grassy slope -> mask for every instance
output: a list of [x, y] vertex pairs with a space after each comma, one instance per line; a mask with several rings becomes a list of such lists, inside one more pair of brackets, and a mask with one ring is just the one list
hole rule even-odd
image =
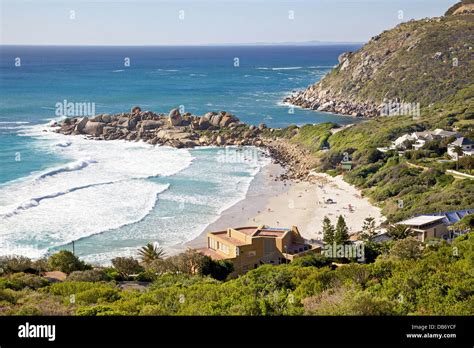
[[[361, 102], [369, 101], [380, 104], [385, 98], [392, 99], [398, 98], [410, 103], [419, 103], [422, 107], [441, 100], [456, 93], [470, 84], [474, 75], [473, 50], [468, 49], [474, 40], [474, 15], [440, 17], [439, 19], [413, 21], [401, 24], [391, 30], [383, 32], [377, 40], [372, 40], [349, 58], [350, 63], [348, 67], [343, 70], [340, 65], [323, 79], [322, 85], [333, 94], [339, 95], [346, 99]], [[435, 59], [434, 55], [438, 52], [442, 53], [441, 59]], [[453, 58], [458, 58], [458, 67], [453, 66]]]
[[[468, 50], [474, 39], [474, 15], [443, 17], [439, 20], [408, 22], [382, 34], [378, 40], [369, 43], [351, 57], [351, 65], [343, 71], [338, 67], [322, 80], [325, 87], [360, 101], [369, 100], [379, 102], [385, 97], [391, 98], [399, 97], [407, 101], [421, 102], [421, 116], [415, 119], [411, 116], [378, 117], [331, 135], [329, 130], [334, 124], [327, 124], [302, 127], [297, 134], [284, 130], [280, 133], [308, 149], [321, 160], [320, 170], [331, 171], [340, 163], [344, 152], [350, 153], [355, 169], [346, 175], [346, 180], [364, 189], [366, 194], [375, 202], [380, 203], [389, 219], [397, 221], [415, 214], [470, 208], [474, 207], [474, 180], [457, 180], [438, 171], [426, 173], [409, 168], [396, 154], [381, 156], [375, 152], [376, 147], [385, 146], [402, 134], [409, 132], [440, 128], [448, 129], [455, 128], [465, 136], [473, 138], [474, 112], [474, 67], [473, 50]], [[378, 57], [391, 50], [383, 64], [379, 64], [375, 72], [370, 69], [356, 79], [351, 78], [358, 68], [357, 63], [363, 56]], [[320, 151], [322, 139], [331, 146], [328, 152]], [[437, 60], [432, 58], [437, 51], [443, 52], [443, 59]], [[459, 67], [452, 67], [452, 57], [459, 58]], [[407, 52], [407, 47], [413, 46], [416, 41], [415, 47]], [[403, 208], [399, 208], [399, 201], [403, 201]]]
[[[373, 201], [381, 204], [384, 212], [390, 220], [397, 221], [415, 214], [454, 210], [474, 207], [474, 180], [458, 180], [435, 171], [422, 175], [421, 171], [408, 167], [404, 159], [395, 154], [382, 156], [374, 148], [387, 145], [399, 136], [408, 132], [456, 126], [466, 135], [472, 136], [472, 120], [474, 116], [474, 87], [469, 87], [428, 108], [423, 109], [421, 118], [415, 120], [410, 116], [380, 117], [354, 126], [327, 137], [327, 129], [334, 126], [330, 124], [306, 126], [301, 128], [297, 136], [293, 136], [290, 141], [297, 143], [311, 150], [313, 154], [321, 159], [321, 171], [333, 170], [340, 162], [344, 152], [350, 153], [355, 168], [345, 176], [347, 181], [360, 187]], [[331, 147], [328, 152], [319, 151], [322, 135]], [[403, 207], [399, 207], [399, 201], [403, 201]], [[316, 133], [315, 142], [310, 140]]]

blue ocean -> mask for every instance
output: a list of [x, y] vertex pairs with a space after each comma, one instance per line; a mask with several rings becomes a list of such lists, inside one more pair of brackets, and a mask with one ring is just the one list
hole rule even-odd
[[76, 103], [93, 103], [97, 114], [127, 112], [136, 104], [143, 110], [166, 113], [177, 107], [196, 115], [224, 110], [236, 115], [241, 121], [257, 125], [263, 122], [272, 128], [332, 121], [342, 125], [357, 122], [354, 118], [299, 109], [292, 110], [280, 101], [293, 91], [304, 88], [318, 80], [335, 65], [339, 54], [358, 49], [356, 45], [323, 46], [87, 47], [58, 47], [0, 46], [0, 254], [21, 254], [36, 258], [62, 248], [69, 248], [74, 240], [77, 254], [90, 262], [104, 263], [116, 256], [134, 255], [137, 248], [150, 241], [159, 243], [166, 249], [195, 238], [227, 208], [244, 198], [254, 177], [270, 160], [265, 156], [255, 156], [255, 148], [227, 149], [242, 160], [232, 162], [220, 160], [223, 149], [209, 147], [189, 150], [157, 147], [142, 143], [119, 141], [101, 142], [66, 136], [46, 131], [48, 123], [58, 119], [56, 104], [64, 101]]

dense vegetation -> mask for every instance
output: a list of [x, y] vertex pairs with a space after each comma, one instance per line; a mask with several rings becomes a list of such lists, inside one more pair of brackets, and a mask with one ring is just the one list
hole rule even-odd
[[[221, 281], [198, 273], [194, 274], [171, 272], [154, 275], [151, 284], [144, 290], [124, 290], [117, 286], [118, 282], [112, 278], [110, 269], [77, 271], [70, 273], [66, 281], [54, 284], [35, 274], [25, 273], [32, 270], [14, 271], [6, 266], [0, 281], [0, 313], [4, 315], [328, 315], [474, 315], [474, 232], [456, 239], [450, 246], [445, 243], [423, 245], [410, 237], [389, 243], [387, 251], [370, 264], [349, 263], [333, 269], [318, 256], [301, 258], [291, 264], [275, 266], [268, 265], [262, 266], [236, 279]], [[77, 277], [81, 272], [88, 272], [86, 277]]]

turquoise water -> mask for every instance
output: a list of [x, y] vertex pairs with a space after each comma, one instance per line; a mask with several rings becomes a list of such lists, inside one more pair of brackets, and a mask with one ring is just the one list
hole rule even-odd
[[[111, 113], [127, 111], [134, 105], [157, 112], [167, 112], [176, 106], [194, 114], [224, 110], [231, 112], [247, 123], [256, 124], [263, 122], [272, 127], [332, 121], [342, 124], [353, 123], [353, 118], [298, 109], [291, 114], [288, 107], [280, 103], [284, 96], [317, 81], [337, 63], [337, 56], [344, 51], [353, 50], [358, 46], [301, 47], [66, 47], [20, 47], [2, 46], [0, 56], [0, 253], [20, 253], [38, 257], [59, 248], [69, 247], [69, 242], [76, 241], [76, 252], [90, 261], [103, 262], [116, 255], [133, 255], [137, 247], [154, 240], [165, 247], [184, 242], [196, 236], [226, 208], [243, 198], [252, 179], [269, 160], [252, 147], [245, 150], [230, 149], [223, 156], [222, 149], [210, 148], [183, 150], [152, 147], [146, 144], [92, 141], [45, 132], [47, 122], [57, 118], [55, 104], [62, 101], [94, 103], [96, 113]], [[21, 66], [15, 66], [15, 58], [21, 58]], [[123, 66], [128, 57], [131, 66]]]

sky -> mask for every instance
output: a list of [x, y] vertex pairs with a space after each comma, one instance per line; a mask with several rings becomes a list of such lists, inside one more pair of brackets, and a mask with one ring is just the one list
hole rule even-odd
[[442, 15], [457, 0], [229, 0], [38, 0], [0, 0], [0, 43], [6, 45], [191, 45], [220, 44], [275, 43], [316, 41], [331, 42], [366, 42], [373, 36], [404, 21]]

